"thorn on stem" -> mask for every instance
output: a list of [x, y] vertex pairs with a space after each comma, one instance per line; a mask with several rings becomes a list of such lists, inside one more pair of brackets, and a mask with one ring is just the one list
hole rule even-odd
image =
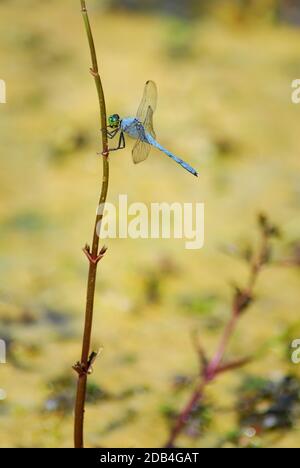
[[84, 364], [78, 361], [73, 367], [72, 365], [73, 370], [80, 376], [83, 376], [88, 374], [87, 368], [86, 368]]
[[95, 256], [91, 253], [91, 250], [89, 245], [86, 245], [83, 251], [91, 264], [96, 265], [99, 263], [99, 262], [104, 256], [108, 249], [104, 246], [100, 251], [99, 255]]
[[242, 313], [246, 310], [247, 310], [253, 301], [253, 297], [248, 291], [239, 289], [240, 288], [236, 288], [235, 294], [233, 302], [233, 309], [237, 315], [238, 315]]
[[93, 365], [96, 360], [99, 356], [104, 348], [100, 348], [98, 352], [93, 351], [90, 355], [87, 362], [87, 366], [82, 362], [78, 362], [73, 366], [72, 367], [75, 372], [80, 376], [87, 375], [85, 376], [92, 374], [93, 370]]
[[93, 77], [97, 77], [99, 75], [98, 71], [96, 71], [92, 68], [90, 68], [90, 73], [91, 73]]
[[258, 223], [264, 235], [268, 238], [279, 238], [281, 235], [280, 228], [274, 224], [270, 222], [268, 216], [261, 212], [258, 216]]
[[200, 363], [202, 373], [205, 372], [206, 369], [208, 364], [208, 359], [204, 349], [200, 342], [199, 338], [196, 331], [194, 329], [192, 332], [192, 339], [194, 347], [198, 355]]
[[107, 149], [101, 153], [101, 155], [108, 158], [109, 154], [109, 149]]

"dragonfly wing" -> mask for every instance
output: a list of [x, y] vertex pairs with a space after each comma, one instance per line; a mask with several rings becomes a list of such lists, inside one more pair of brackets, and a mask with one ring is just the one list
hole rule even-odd
[[153, 116], [154, 112], [151, 106], [148, 106], [148, 108], [144, 122], [144, 127], [147, 133], [151, 133], [150, 134], [154, 139], [156, 139], [156, 135], [153, 124]]
[[132, 154], [134, 163], [137, 164], [147, 159], [151, 149], [151, 145], [147, 141], [147, 132], [155, 139], [155, 134], [153, 126], [153, 115], [157, 105], [157, 89], [156, 84], [152, 81], [148, 81], [145, 86], [144, 91], [143, 97], [138, 110], [136, 118], [139, 122], [138, 130], [139, 136], [138, 140], [134, 146]]
[[138, 122], [144, 123], [148, 112], [148, 108], [151, 107], [153, 113], [155, 112], [157, 104], [157, 87], [155, 83], [153, 81], [149, 80], [145, 85], [143, 97], [137, 112], [136, 118], [140, 121]]
[[136, 125], [136, 133], [139, 135], [136, 143], [134, 147], [132, 153], [133, 161], [136, 165], [137, 164], [147, 159], [151, 149], [151, 147], [147, 140], [147, 138], [146, 131], [144, 127], [141, 123], [137, 122]]
[[137, 164], [146, 160], [150, 152], [151, 148], [150, 144], [147, 143], [140, 139], [136, 142], [132, 152], [133, 161], [136, 165]]

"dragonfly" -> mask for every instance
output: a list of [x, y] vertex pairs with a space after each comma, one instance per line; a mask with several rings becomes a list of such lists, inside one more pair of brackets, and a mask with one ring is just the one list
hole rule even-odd
[[136, 164], [143, 162], [148, 158], [151, 148], [154, 147], [169, 157], [190, 173], [198, 178], [198, 173], [194, 168], [165, 148], [157, 141], [153, 123], [153, 117], [157, 104], [157, 87], [154, 81], [148, 80], [144, 89], [143, 97], [137, 112], [136, 117], [121, 118], [118, 114], [113, 114], [108, 118], [107, 135], [109, 139], [113, 139], [119, 133], [118, 147], [110, 149], [110, 151], [116, 151], [126, 148], [125, 134], [137, 141], [133, 147], [132, 154], [133, 162]]

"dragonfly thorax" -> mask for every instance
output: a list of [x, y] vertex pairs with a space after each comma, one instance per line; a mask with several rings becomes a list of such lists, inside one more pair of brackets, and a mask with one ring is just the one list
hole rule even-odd
[[139, 139], [143, 141], [147, 140], [146, 136], [146, 132], [144, 127], [137, 118], [128, 117], [121, 119], [121, 130], [134, 139]]

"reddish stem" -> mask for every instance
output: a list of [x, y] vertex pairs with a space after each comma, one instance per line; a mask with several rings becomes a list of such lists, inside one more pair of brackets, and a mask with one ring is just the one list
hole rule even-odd
[[209, 362], [205, 364], [205, 356], [204, 351], [200, 348], [200, 358], [203, 365], [204, 362], [204, 367], [202, 370], [202, 377], [188, 402], [178, 416], [171, 431], [166, 447], [174, 447], [175, 442], [185, 427], [194, 409], [202, 399], [207, 385], [216, 379], [222, 373], [236, 369], [248, 363], [251, 360], [247, 358], [234, 362], [222, 364], [229, 342], [235, 330], [242, 313], [248, 308], [252, 300], [255, 286], [259, 275], [263, 267], [268, 261], [269, 242], [270, 236], [262, 231], [262, 241], [260, 249], [257, 256], [254, 256], [250, 269], [248, 285], [244, 290], [238, 290], [233, 300], [230, 320], [226, 326], [221, 338], [219, 345], [215, 354]]
[[[72, 368], [77, 372], [78, 376], [74, 416], [74, 444], [75, 448], [84, 448], [84, 416], [88, 374], [90, 370], [92, 359], [95, 353], [90, 354], [90, 347], [92, 330], [97, 270], [98, 263], [103, 257], [106, 251], [105, 247], [99, 251], [99, 246], [101, 227], [103, 216], [102, 212], [98, 212], [96, 218], [94, 226], [92, 247], [85, 246], [84, 252], [89, 261], [89, 268], [87, 285], [86, 306], [82, 344], [81, 361], [76, 363]], [[94, 78], [98, 96], [102, 134], [102, 153], [106, 155], [102, 157], [103, 165], [103, 171], [101, 191], [98, 206], [104, 206], [107, 198], [109, 181], [108, 142], [106, 128], [107, 120], [105, 99], [101, 79], [99, 74], [98, 65], [94, 41], [86, 6], [85, 1], [80, 0], [82, 14], [88, 39], [92, 63], [91, 73]]]

